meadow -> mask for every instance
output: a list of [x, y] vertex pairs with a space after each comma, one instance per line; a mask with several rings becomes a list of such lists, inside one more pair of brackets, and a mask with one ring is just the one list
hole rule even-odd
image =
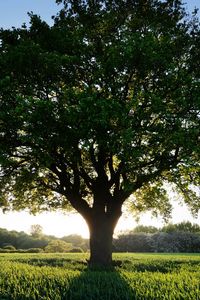
[[151, 300], [159, 299], [172, 300], [196, 300], [200, 299], [200, 255], [182, 254], [131, 254], [127, 253], [119, 254], [114, 254], [114, 258], [116, 266], [109, 270], [102, 270], [98, 269], [90, 271], [87, 267], [86, 261], [88, 254], [74, 254], [0, 254], [0, 300], [101, 300], [125, 300], [138, 299]]

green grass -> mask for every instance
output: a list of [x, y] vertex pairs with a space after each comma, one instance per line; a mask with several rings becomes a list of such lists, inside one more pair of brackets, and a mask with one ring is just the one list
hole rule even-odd
[[87, 300], [130, 300], [138, 299], [151, 300], [160, 299], [179, 300], [196, 300], [200, 299], [200, 255], [160, 254], [114, 254], [114, 258], [117, 266], [113, 269], [107, 272], [102, 270], [91, 271], [87, 269], [86, 259], [88, 258], [86, 254], [0, 254], [0, 300]]

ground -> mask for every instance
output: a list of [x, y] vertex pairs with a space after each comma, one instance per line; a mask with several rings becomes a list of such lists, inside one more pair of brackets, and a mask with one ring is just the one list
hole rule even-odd
[[122, 254], [114, 254], [115, 267], [109, 270], [88, 270], [86, 260], [89, 254], [0, 254], [0, 300], [65, 300], [63, 299], [72, 300], [126, 300], [139, 299], [148, 300], [163, 299], [167, 300], [171, 299], [198, 300], [200, 293], [200, 258], [199, 254], [135, 254], [124, 253]]

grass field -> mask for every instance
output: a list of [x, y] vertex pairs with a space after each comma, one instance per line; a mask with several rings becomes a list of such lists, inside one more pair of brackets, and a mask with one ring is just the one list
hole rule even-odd
[[114, 254], [114, 259], [116, 262], [116, 267], [109, 271], [98, 270], [92, 271], [87, 269], [86, 258], [87, 260], [87, 254], [0, 254], [0, 300], [87, 300], [121, 300], [142, 299], [147, 300], [164, 299], [177, 300], [175, 299], [188, 300], [196, 300], [200, 299], [200, 255], [160, 254]]

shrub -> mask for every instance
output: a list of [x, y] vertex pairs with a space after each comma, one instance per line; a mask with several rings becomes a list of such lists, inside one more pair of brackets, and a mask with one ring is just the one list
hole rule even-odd
[[17, 249], [13, 246], [11, 245], [7, 245], [2, 248], [4, 249], [13, 251]]
[[83, 253], [84, 252], [82, 248], [80, 247], [74, 247], [69, 251], [72, 253]]
[[70, 252], [72, 248], [72, 244], [71, 243], [67, 243], [62, 240], [53, 240], [51, 241], [50, 241], [48, 245], [45, 248], [45, 252], [52, 253], [59, 252], [63, 253], [64, 252]]
[[39, 253], [44, 252], [43, 249], [39, 248], [31, 248], [27, 249], [23, 252], [28, 253]]

